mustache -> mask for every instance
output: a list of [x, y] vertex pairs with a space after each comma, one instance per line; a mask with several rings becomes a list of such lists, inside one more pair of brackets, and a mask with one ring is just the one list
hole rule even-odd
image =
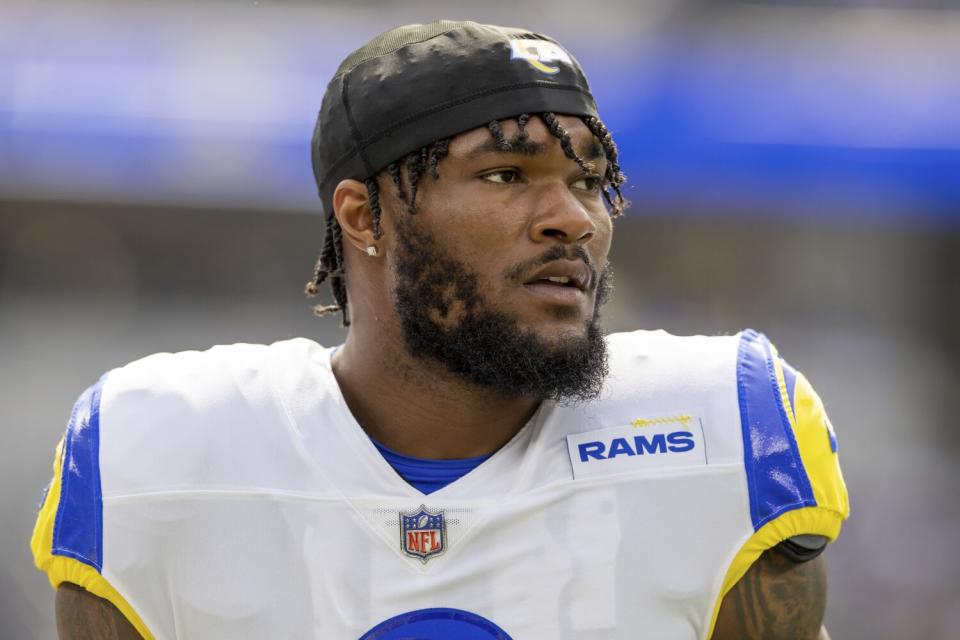
[[596, 287], [598, 280], [597, 271], [586, 249], [581, 245], [575, 245], [567, 247], [562, 245], [553, 245], [538, 257], [512, 266], [506, 272], [506, 277], [512, 281], [520, 281], [524, 276], [542, 265], [559, 260], [580, 260], [589, 268], [591, 279], [591, 288]]

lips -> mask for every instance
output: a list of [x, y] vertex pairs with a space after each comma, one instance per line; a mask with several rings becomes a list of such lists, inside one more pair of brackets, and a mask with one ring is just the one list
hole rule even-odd
[[558, 260], [543, 266], [529, 276], [523, 284], [523, 289], [541, 302], [551, 305], [570, 306], [584, 306], [588, 301], [587, 291], [591, 290], [592, 280], [592, 272], [583, 261]]
[[592, 272], [583, 261], [559, 260], [546, 264], [536, 271], [524, 282], [524, 286], [539, 285], [555, 287], [569, 287], [584, 292], [588, 290], [592, 283]]

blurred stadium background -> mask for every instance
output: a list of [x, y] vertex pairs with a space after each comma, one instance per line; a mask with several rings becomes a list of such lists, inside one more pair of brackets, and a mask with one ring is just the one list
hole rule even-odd
[[323, 235], [307, 145], [326, 82], [346, 53], [387, 27], [445, 17], [532, 27], [560, 38], [583, 63], [625, 159], [633, 208], [618, 224], [614, 254], [618, 290], [606, 314], [608, 330], [663, 327], [675, 333], [721, 333], [751, 326], [771, 334], [785, 356], [815, 381], [836, 426], [854, 515], [831, 550], [828, 625], [834, 638], [960, 638], [960, 561], [955, 551], [960, 522], [960, 435], [952, 409], [960, 379], [960, 2], [943, 0], [755, 1], [634, 0], [438, 2], [23, 2], [3, 0], [0, 4], [0, 391], [0, 638], [54, 638], [52, 592], [32, 566], [27, 541], [57, 440], [75, 396], [105, 370], [152, 352], [305, 335], [330, 345], [343, 337], [335, 320], [314, 320], [302, 292]]

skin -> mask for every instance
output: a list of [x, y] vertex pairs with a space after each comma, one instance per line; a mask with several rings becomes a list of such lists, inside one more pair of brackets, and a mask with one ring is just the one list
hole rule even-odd
[[[507, 276], [513, 266], [535, 260], [554, 244], [584, 247], [597, 271], [606, 266], [612, 238], [612, 222], [603, 203], [598, 181], [567, 158], [539, 119], [532, 118], [526, 129], [538, 153], [503, 153], [490, 144], [490, 133], [484, 128], [463, 133], [451, 141], [448, 157], [440, 164], [441, 179], [421, 183], [415, 225], [442, 241], [448, 252], [477, 272], [487, 302], [514, 314], [525, 327], [535, 330], [546, 345], [555, 345], [571, 335], [582, 335], [595, 306], [595, 282], [580, 301], [561, 310], [524, 289], [523, 277]], [[334, 208], [342, 229], [352, 324], [346, 341], [333, 358], [333, 371], [352, 414], [372, 437], [395, 451], [422, 458], [449, 459], [479, 456], [496, 451], [521, 429], [540, 403], [540, 398], [499, 394], [461, 380], [439, 364], [416, 359], [406, 351], [391, 297], [395, 240], [394, 216], [409, 216], [405, 205], [396, 198], [390, 178], [379, 176], [383, 236], [375, 239], [366, 188], [360, 181], [343, 180], [334, 194]], [[771, 549], [758, 560], [723, 600], [713, 638], [756, 638], [792, 640], [826, 638], [822, 623], [826, 590], [823, 558], [797, 565]], [[135, 630], [111, 604], [67, 583], [57, 593], [58, 631], [62, 640], [139, 638]], [[560, 117], [581, 157], [591, 157], [596, 140], [578, 118]], [[508, 141], [516, 134], [516, 124], [510, 120], [502, 125]], [[603, 158], [593, 159], [598, 177], [604, 173]], [[375, 258], [367, 254], [368, 246], [378, 247]], [[455, 310], [447, 319], [456, 322]]]
[[58, 588], [55, 602], [58, 635], [61, 640], [142, 640], [141, 636], [116, 607], [106, 600], [100, 598], [71, 583], [64, 583]]
[[[463, 133], [451, 141], [448, 157], [440, 164], [441, 178], [420, 188], [415, 225], [443, 241], [447, 250], [477, 273], [486, 299], [499, 309], [511, 312], [549, 344], [559, 344], [567, 334], [582, 335], [595, 307], [592, 291], [577, 308], [562, 314], [525, 291], [521, 284], [504, 276], [513, 266], [534, 260], [555, 244], [582, 245], [599, 271], [606, 263], [612, 237], [612, 222], [604, 206], [598, 184], [562, 153], [559, 145], [538, 118], [526, 126], [532, 142], [544, 145], [544, 152], [534, 156], [493, 151], [486, 128]], [[417, 359], [406, 350], [391, 298], [393, 275], [391, 259], [395, 237], [392, 212], [409, 217], [405, 205], [396, 200], [390, 179], [380, 179], [383, 237], [375, 240], [365, 186], [359, 181], [343, 180], [334, 194], [334, 207], [343, 232], [351, 326], [346, 342], [334, 357], [333, 368], [348, 405], [367, 433], [390, 449], [412, 456], [432, 458], [464, 458], [492, 453], [508, 441], [526, 422], [538, 406], [540, 398], [501, 395], [465, 382], [441, 365]], [[578, 150], [592, 149], [595, 139], [577, 118], [561, 118]], [[504, 134], [512, 140], [517, 125], [504, 123]], [[372, 259], [366, 252], [367, 246], [377, 246], [378, 256]], [[604, 166], [600, 160], [595, 168], [601, 176]]]
[[826, 577], [825, 560], [822, 555], [808, 562], [797, 563], [773, 549], [763, 554], [725, 597], [721, 605], [713, 636], [713, 640], [732, 640], [748, 638], [830, 640], [822, 624], [826, 601]]

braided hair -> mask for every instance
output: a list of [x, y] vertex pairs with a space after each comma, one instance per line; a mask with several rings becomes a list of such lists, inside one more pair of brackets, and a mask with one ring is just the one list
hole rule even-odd
[[[343, 255], [342, 230], [332, 210], [328, 215], [323, 246], [315, 266], [313, 279], [306, 284], [305, 291], [309, 297], [317, 297], [320, 285], [329, 280], [333, 301], [332, 305], [315, 305], [314, 313], [320, 317], [338, 311], [343, 313], [342, 326], [350, 325]], [[435, 181], [440, 179], [438, 164], [447, 156], [451, 138], [445, 138], [422, 147], [387, 165], [385, 170], [393, 184], [396, 196], [405, 203], [410, 214], [417, 213], [417, 197], [421, 181], [427, 174]], [[620, 190], [626, 179], [620, 167], [618, 150], [610, 132], [599, 118], [587, 116], [580, 118], [600, 144], [607, 162], [601, 186], [601, 191], [612, 217], [619, 217], [629, 205]], [[536, 115], [543, 121], [551, 135], [559, 140], [563, 153], [587, 173], [594, 173], [594, 165], [585, 160], [576, 152], [569, 134], [561, 125], [555, 114], [544, 112]], [[378, 182], [374, 176], [365, 180], [372, 217], [374, 239], [382, 238], [380, 194]], [[486, 127], [501, 150], [508, 151], [513, 147], [504, 135], [501, 121], [493, 120]], [[526, 126], [532, 114], [521, 114], [516, 119], [518, 128], [516, 140], [521, 141], [528, 137]], [[409, 194], [404, 187], [404, 181], [408, 184]]]

